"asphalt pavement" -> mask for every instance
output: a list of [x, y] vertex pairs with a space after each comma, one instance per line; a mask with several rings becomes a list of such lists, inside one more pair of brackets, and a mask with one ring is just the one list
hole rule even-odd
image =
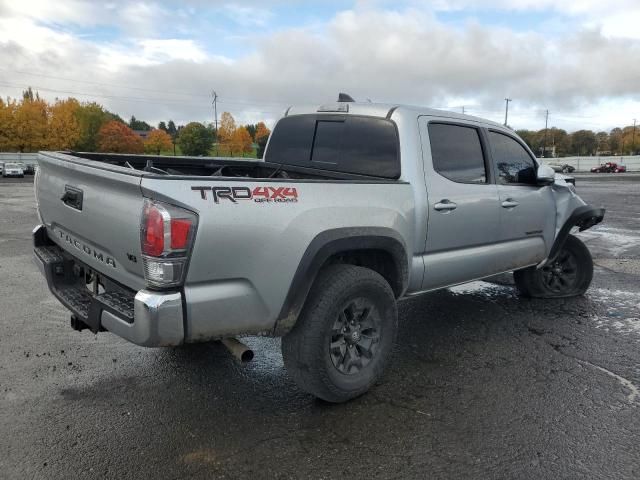
[[401, 301], [399, 339], [391, 365], [380, 384], [363, 397], [339, 406], [323, 403], [298, 390], [283, 368], [279, 339], [246, 338], [257, 354], [253, 363], [241, 368], [218, 343], [161, 349], [140, 348], [107, 333], [72, 332], [68, 313], [49, 293], [31, 258], [30, 229], [38, 222], [30, 178], [0, 181], [0, 478], [23, 479], [111, 478], [115, 479], [244, 478], [451, 478], [640, 479], [640, 181], [632, 176], [609, 179], [580, 176], [576, 189], [588, 202], [608, 208], [604, 223], [582, 234], [597, 263], [592, 287], [584, 297], [564, 300], [531, 300], [518, 297], [508, 275], [489, 282], [478, 282]]

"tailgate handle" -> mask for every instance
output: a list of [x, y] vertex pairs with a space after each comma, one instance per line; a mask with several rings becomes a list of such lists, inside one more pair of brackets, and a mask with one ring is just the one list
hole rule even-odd
[[67, 205], [77, 210], [82, 210], [83, 198], [83, 191], [77, 188], [67, 185], [65, 187], [65, 192], [61, 198], [62, 202]]

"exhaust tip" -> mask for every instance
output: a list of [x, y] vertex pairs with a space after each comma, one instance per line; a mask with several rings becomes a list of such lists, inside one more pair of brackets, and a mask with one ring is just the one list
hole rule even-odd
[[240, 359], [242, 363], [248, 363], [252, 361], [254, 357], [254, 352], [250, 349], [246, 349], [241, 355]]
[[221, 342], [228, 350], [240, 363], [244, 364], [248, 363], [252, 361], [254, 357], [254, 352], [247, 346], [235, 338], [226, 338], [221, 340]]

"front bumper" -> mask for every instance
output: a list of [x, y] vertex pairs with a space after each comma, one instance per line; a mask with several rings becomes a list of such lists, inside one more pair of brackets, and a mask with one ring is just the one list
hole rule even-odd
[[39, 225], [33, 230], [34, 252], [34, 261], [46, 279], [51, 292], [72, 314], [72, 321], [77, 325], [84, 325], [96, 333], [100, 331], [109, 331], [133, 343], [143, 346], [154, 347], [178, 345], [184, 343], [184, 327], [182, 301], [182, 294], [178, 292], [159, 292], [148, 290], [133, 291], [117, 284], [105, 277], [101, 277], [106, 290], [99, 293], [88, 290], [85, 280], [86, 267], [77, 259], [52, 242], [48, 237], [44, 225]]

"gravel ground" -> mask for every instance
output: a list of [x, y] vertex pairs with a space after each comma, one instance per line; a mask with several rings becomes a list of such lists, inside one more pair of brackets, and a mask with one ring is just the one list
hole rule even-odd
[[256, 360], [247, 367], [238, 367], [220, 345], [208, 344], [172, 349], [146, 349], [132, 345], [112, 335], [71, 331], [67, 311], [48, 293], [45, 282], [31, 262], [30, 231], [37, 221], [30, 179], [0, 180], [0, 477], [9, 479], [128, 478], [502, 478], [576, 478], [640, 479], [640, 183], [633, 176], [613, 180], [581, 176], [576, 187], [585, 200], [608, 209], [604, 223], [582, 234], [597, 262], [594, 281], [586, 297], [550, 301], [519, 299], [507, 275], [490, 282], [477, 282], [400, 302], [400, 333], [393, 361], [382, 382], [368, 394], [345, 405], [331, 406], [300, 392], [283, 369], [279, 339], [246, 339], [256, 352]]

